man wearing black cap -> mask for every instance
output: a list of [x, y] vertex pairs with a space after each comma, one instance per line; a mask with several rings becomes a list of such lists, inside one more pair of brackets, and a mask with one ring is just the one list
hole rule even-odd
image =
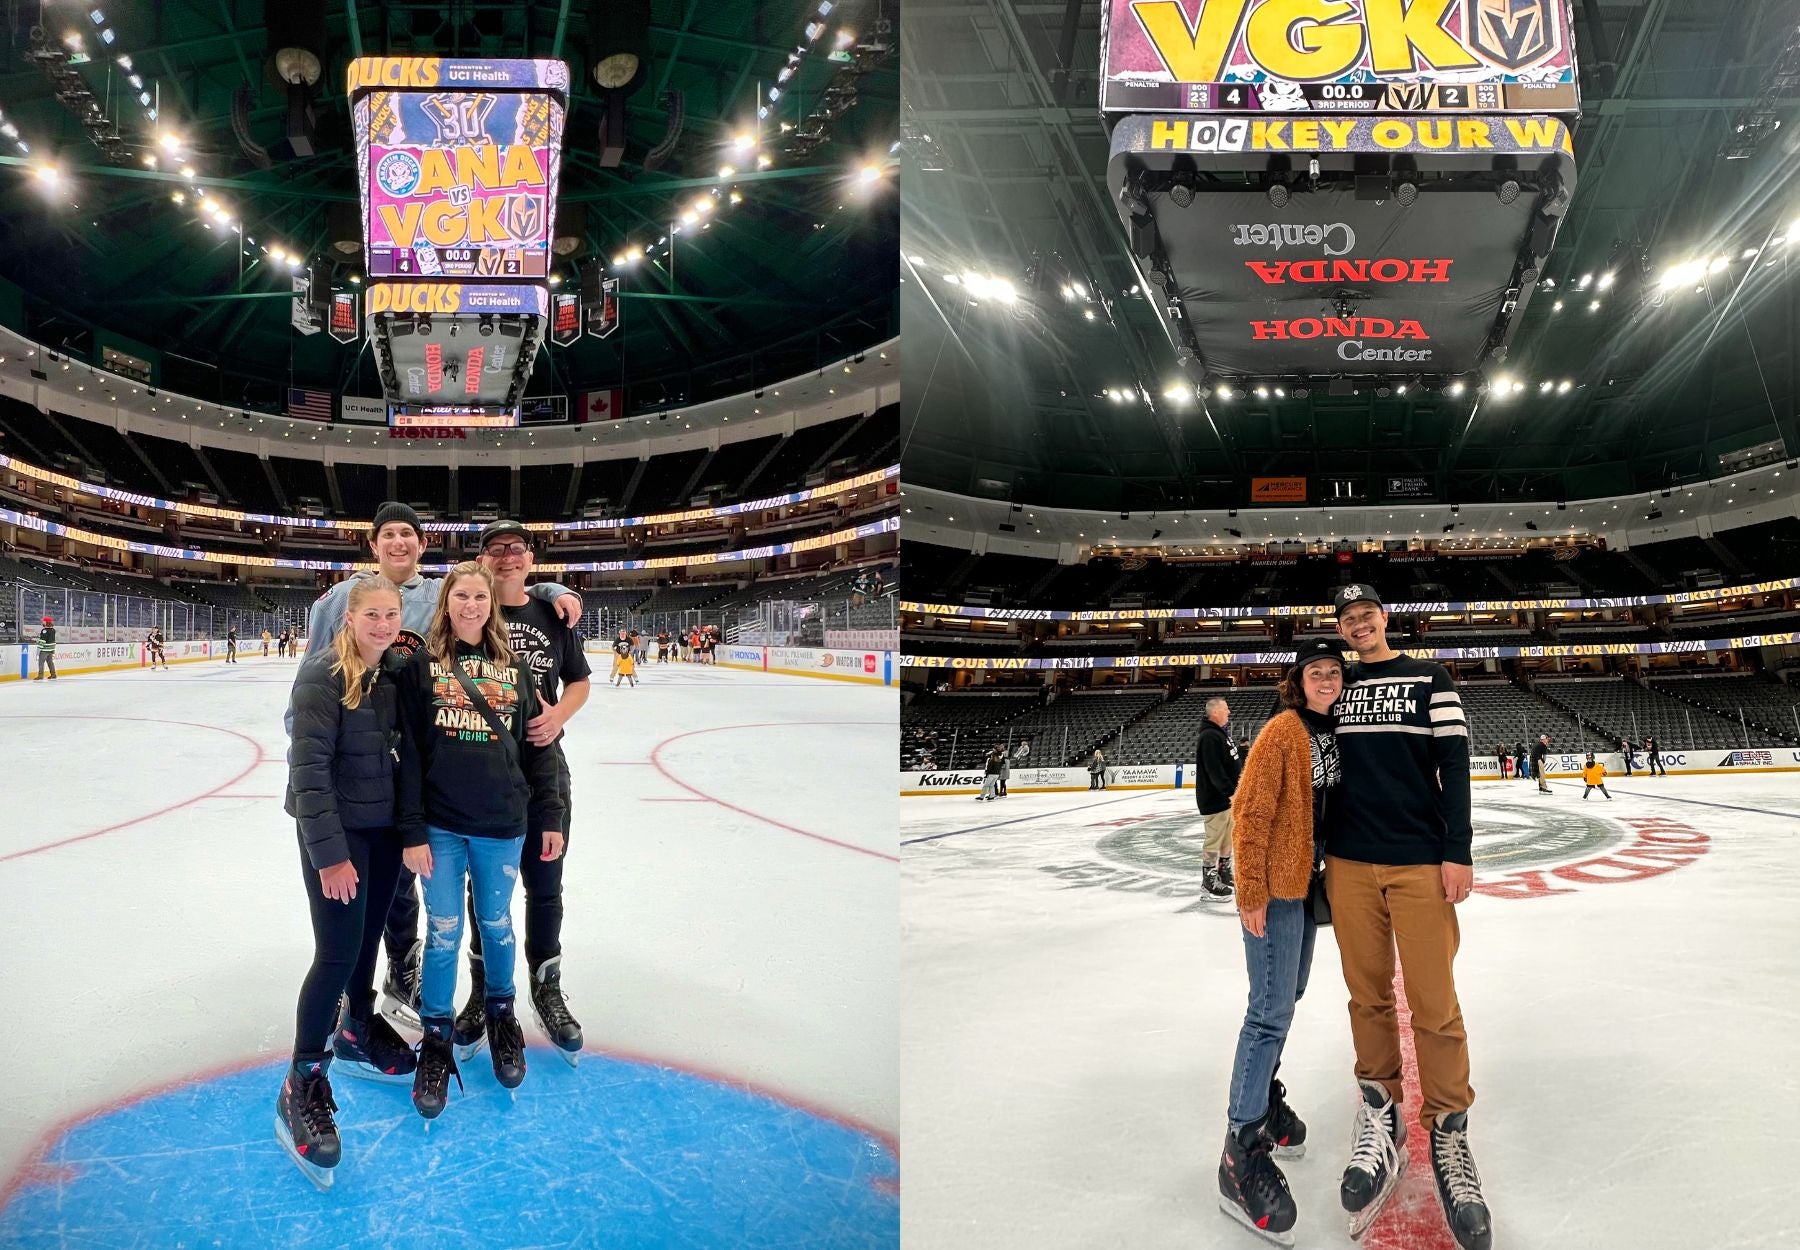
[[1355, 1226], [1364, 1226], [1389, 1195], [1407, 1163], [1394, 965], [1396, 945], [1410, 1011], [1434, 1176], [1450, 1230], [1463, 1250], [1489, 1250], [1490, 1219], [1468, 1143], [1467, 1111], [1472, 1102], [1466, 1034], [1452, 972], [1460, 937], [1455, 908], [1473, 889], [1470, 760], [1466, 717], [1449, 672], [1440, 665], [1398, 654], [1387, 643], [1388, 616], [1376, 591], [1364, 583], [1342, 586], [1334, 597], [1338, 633], [1358, 655], [1335, 711], [1344, 778], [1342, 798], [1327, 820], [1326, 884], [1347, 988], [1361, 1099], [1350, 1161], [1339, 1195]]
[[[543, 711], [526, 726], [531, 744], [545, 747], [561, 739], [563, 727], [588, 700], [591, 672], [580, 639], [548, 603], [529, 594], [525, 583], [534, 565], [533, 536], [519, 521], [501, 520], [486, 526], [477, 542], [477, 559], [494, 576], [498, 602], [511, 646], [534, 676]], [[526, 899], [525, 946], [534, 1016], [561, 1056], [573, 1066], [583, 1044], [582, 1031], [563, 998], [560, 979], [563, 867], [570, 828], [571, 771], [558, 754], [565, 852], [546, 860], [540, 831], [527, 831], [521, 854], [520, 873]], [[474, 924], [473, 882], [469, 898], [471, 993], [453, 1028], [459, 1061], [470, 1058], [481, 1050], [485, 1033], [485, 979], [479, 926]]]
[[47, 671], [49, 679], [56, 679], [55, 655], [57, 640], [56, 631], [52, 617], [44, 615], [37, 641], [38, 668], [35, 680], [45, 680]]
[[[391, 648], [410, 656], [422, 643], [435, 612], [441, 578], [424, 576], [418, 568], [424, 547], [423, 526], [415, 510], [403, 502], [386, 501], [377, 509], [368, 538], [382, 576], [402, 589], [402, 628]], [[403, 867], [383, 938], [389, 962], [383, 988], [386, 1008], [411, 1027], [417, 1027], [416, 1012], [419, 960], [423, 944], [418, 938], [419, 901], [415, 876]], [[367, 574], [356, 573], [328, 589], [310, 608], [306, 657], [330, 645], [345, 622], [352, 580]], [[545, 583], [531, 588], [531, 595], [554, 602], [558, 612], [571, 627], [580, 621], [581, 597], [562, 585]], [[291, 737], [293, 715], [290, 707], [284, 722]]]

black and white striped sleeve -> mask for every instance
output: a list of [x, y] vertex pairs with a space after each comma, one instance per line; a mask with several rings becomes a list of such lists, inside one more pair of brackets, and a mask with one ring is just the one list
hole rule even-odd
[[1432, 737], [1432, 754], [1438, 769], [1440, 793], [1445, 830], [1444, 858], [1449, 863], [1472, 864], [1472, 841], [1470, 755], [1467, 719], [1460, 697], [1447, 670], [1439, 667], [1434, 675], [1429, 706]]

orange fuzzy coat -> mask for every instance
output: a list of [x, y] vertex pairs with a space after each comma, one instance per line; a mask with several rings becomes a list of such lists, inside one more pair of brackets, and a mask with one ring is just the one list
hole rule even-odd
[[1247, 757], [1232, 800], [1234, 857], [1237, 903], [1240, 910], [1253, 910], [1266, 904], [1271, 897], [1298, 901], [1306, 896], [1311, 872], [1313, 849], [1313, 797], [1310, 735], [1298, 712], [1288, 709], [1272, 719], [1258, 736]]

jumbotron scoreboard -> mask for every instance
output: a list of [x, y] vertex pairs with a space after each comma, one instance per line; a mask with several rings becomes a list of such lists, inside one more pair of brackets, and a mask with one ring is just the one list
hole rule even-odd
[[432, 57], [372, 57], [353, 60], [347, 77], [357, 148], [368, 286], [363, 310], [394, 426], [515, 426], [527, 381], [547, 332], [550, 310], [548, 279], [570, 76], [567, 65], [557, 60], [485, 60]]
[[1575, 191], [1576, 165], [1572, 134], [1580, 103], [1568, 0], [1105, 0], [1099, 106], [1111, 134], [1108, 182], [1142, 283], [1190, 377], [1243, 383], [1318, 378], [1434, 386], [1471, 379], [1504, 358]]

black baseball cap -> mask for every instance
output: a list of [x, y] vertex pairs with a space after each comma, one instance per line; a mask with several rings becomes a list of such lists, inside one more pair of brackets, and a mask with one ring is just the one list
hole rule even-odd
[[1366, 583], [1352, 583], [1341, 587], [1334, 593], [1334, 607], [1336, 615], [1341, 615], [1346, 608], [1360, 602], [1370, 602], [1379, 608], [1385, 609], [1383, 602], [1376, 589]]
[[483, 551], [494, 539], [509, 535], [515, 535], [524, 541], [528, 549], [534, 545], [533, 535], [520, 523], [513, 520], [498, 520], [487, 525], [480, 533], [477, 543], [477, 552]]
[[1343, 656], [1341, 643], [1336, 643], [1321, 639], [1300, 644], [1290, 673], [1303, 670], [1307, 665], [1321, 659], [1329, 659], [1338, 663], [1341, 668], [1347, 669]]

